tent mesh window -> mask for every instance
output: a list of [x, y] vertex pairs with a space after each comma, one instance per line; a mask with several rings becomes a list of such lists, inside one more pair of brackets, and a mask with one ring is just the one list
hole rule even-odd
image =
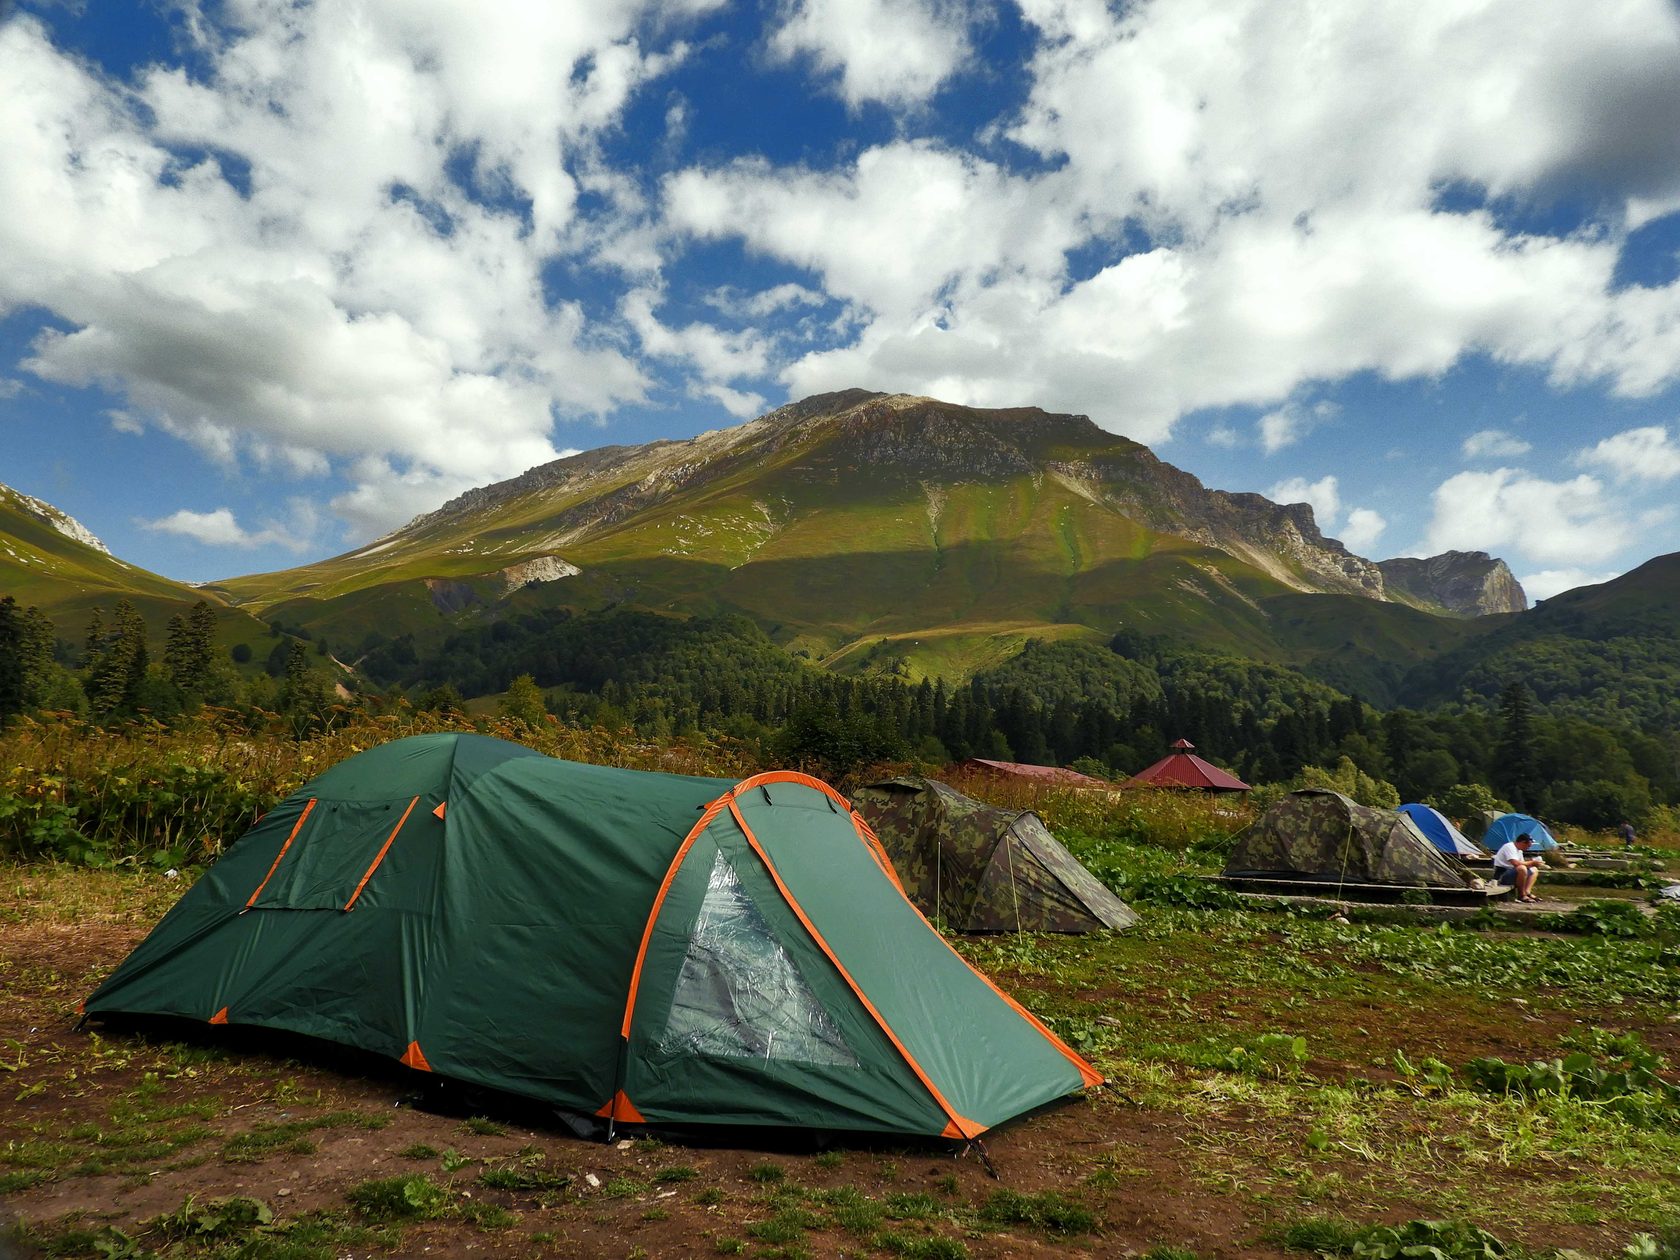
[[679, 975], [660, 1048], [664, 1052], [852, 1067], [858, 1064], [835, 1022], [822, 1007], [740, 883], [734, 868], [719, 852], [710, 873], [708, 886]]

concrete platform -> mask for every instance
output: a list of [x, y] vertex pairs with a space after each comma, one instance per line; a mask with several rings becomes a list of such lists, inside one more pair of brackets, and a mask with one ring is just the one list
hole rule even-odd
[[[1285, 895], [1238, 892], [1238, 896], [1257, 910], [1321, 914], [1326, 917], [1339, 913], [1351, 921], [1430, 926], [1466, 921], [1489, 909], [1500, 919], [1502, 928], [1518, 931], [1545, 931], [1544, 916], [1569, 913], [1579, 906], [1580, 902], [1543, 897], [1536, 903], [1520, 903], [1513, 900], [1490, 901], [1481, 906], [1390, 903], [1381, 904], [1310, 895]], [[1655, 915], [1655, 907], [1632, 902], [1638, 906], [1643, 914]]]
[[1468, 906], [1473, 912], [1511, 894], [1513, 890], [1490, 882], [1478, 888], [1433, 888], [1304, 879], [1292, 879], [1247, 875], [1227, 876], [1204, 877], [1233, 892], [1285, 896], [1323, 897], [1343, 902], [1358, 903], [1407, 904], [1407, 897], [1419, 893], [1427, 895], [1429, 904], [1444, 906]]

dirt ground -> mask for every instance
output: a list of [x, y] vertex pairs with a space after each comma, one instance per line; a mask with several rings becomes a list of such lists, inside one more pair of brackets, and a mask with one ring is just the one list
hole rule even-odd
[[[923, 1145], [837, 1142], [824, 1150], [700, 1145], [631, 1134], [611, 1145], [579, 1138], [534, 1106], [507, 1099], [416, 1105], [421, 1076], [395, 1064], [251, 1029], [75, 1031], [75, 1003], [145, 935], [146, 921], [75, 922], [23, 912], [0, 916], [0, 1143], [9, 1154], [2, 1212], [45, 1236], [109, 1226], [126, 1231], [194, 1201], [244, 1195], [265, 1202], [281, 1219], [345, 1210], [349, 1191], [370, 1180], [422, 1172], [447, 1189], [460, 1210], [334, 1254], [626, 1257], [940, 1255], [933, 1242], [954, 1237], [975, 1257], [1127, 1256], [1170, 1246], [1204, 1257], [1284, 1257], [1275, 1228], [1318, 1212], [1395, 1222], [1444, 1214], [1427, 1184], [1390, 1173], [1354, 1140], [1315, 1147], [1317, 1119], [1290, 1115], [1265, 1097], [1221, 1096], [1213, 1085], [1164, 1068], [1171, 1088], [1139, 1089], [1154, 1068], [987, 1136], [995, 1180], [974, 1153]], [[1406, 1052], [1461, 1063], [1481, 1054], [1520, 1060], [1551, 1051], [1582, 1014], [1490, 999], [1408, 1031]], [[1513, 1211], [1500, 1220], [1501, 1237], [1533, 1246], [1615, 1256], [1631, 1233], [1607, 1198], [1602, 1216], [1526, 1225]], [[1031, 1222], [986, 1222], [981, 1208], [1002, 1189], [1063, 1196], [1094, 1214], [1095, 1228], [1063, 1232]], [[1473, 1178], [1472, 1199], [1521, 1194], [1523, 1174], [1467, 1161], [1473, 1144], [1438, 1154], [1442, 1177]], [[1264, 1017], [1265, 993], [1226, 992], [1190, 998], [1184, 1022], [1235, 1026]], [[775, 1223], [854, 1192], [887, 1213], [867, 1229], [848, 1231], [820, 1211], [779, 1234]], [[1327, 1046], [1358, 1041], [1373, 1013], [1342, 996], [1315, 1015]], [[1171, 990], [1097, 985], [1076, 995], [1093, 1011], [1186, 1001]], [[1332, 1083], [1356, 1076], [1384, 1085], [1383, 1051], [1360, 1064], [1337, 1052], [1305, 1064], [1314, 1079]], [[1680, 1027], [1659, 1013], [1622, 1019], [1659, 1051], [1680, 1060]], [[519, 1189], [482, 1181], [493, 1170], [535, 1171]], [[1012, 984], [1030, 1003], [1037, 980], [1017, 976]], [[1384, 1103], [1402, 1126], [1403, 1105]], [[1316, 979], [1299, 978], [1310, 999]]]

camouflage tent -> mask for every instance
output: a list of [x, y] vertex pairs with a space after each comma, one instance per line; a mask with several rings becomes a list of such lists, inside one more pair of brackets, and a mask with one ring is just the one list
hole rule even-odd
[[851, 794], [854, 807], [878, 835], [912, 901], [929, 917], [939, 917], [959, 931], [1040, 931], [1077, 932], [1130, 927], [1137, 920], [1133, 912], [1096, 879], [1055, 839], [1035, 813], [997, 809], [929, 779], [910, 777], [876, 783]]
[[1342, 794], [1322, 789], [1307, 789], [1285, 796], [1240, 837], [1224, 869], [1226, 877], [1261, 878], [1349, 884], [1382, 884], [1413, 887], [1452, 888], [1474, 887], [1470, 874], [1439, 851], [1404, 813], [1362, 806]]

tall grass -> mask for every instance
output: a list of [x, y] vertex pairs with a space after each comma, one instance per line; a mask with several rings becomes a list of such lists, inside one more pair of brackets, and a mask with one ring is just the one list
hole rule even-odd
[[564, 759], [690, 775], [739, 777], [757, 768], [747, 747], [729, 740], [683, 740], [655, 743], [599, 728], [586, 729], [551, 723], [535, 728], [515, 720], [460, 717], [401, 709], [384, 715], [353, 714], [331, 729], [300, 740], [279, 726], [253, 729], [239, 716], [210, 710], [193, 724], [172, 728], [145, 722], [107, 730], [64, 714], [18, 722], [0, 734], [0, 856], [27, 860], [59, 858], [98, 865], [141, 862], [175, 865], [211, 860], [281, 798], [338, 761], [395, 738], [436, 731], [474, 731], [511, 740]]
[[1002, 808], [1035, 811], [1054, 832], [1076, 832], [1098, 840], [1148, 845], [1172, 851], [1220, 850], [1253, 821], [1254, 811], [1240, 795], [1158, 789], [1092, 790], [1043, 785], [960, 770], [942, 778], [959, 791]]

